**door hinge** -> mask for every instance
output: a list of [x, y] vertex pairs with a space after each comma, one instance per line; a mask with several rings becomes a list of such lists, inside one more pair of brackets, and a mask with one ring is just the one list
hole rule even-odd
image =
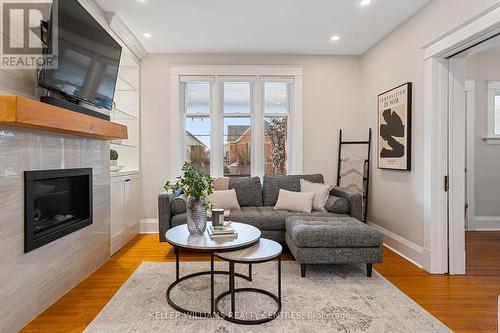
[[444, 177], [444, 191], [447, 192], [449, 191], [449, 176], [447, 175], [445, 176]]

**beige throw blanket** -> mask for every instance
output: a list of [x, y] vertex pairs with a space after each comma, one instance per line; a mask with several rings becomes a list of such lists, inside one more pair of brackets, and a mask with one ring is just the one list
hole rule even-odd
[[364, 196], [364, 181], [365, 159], [360, 159], [354, 158], [352, 159], [345, 159], [341, 161], [340, 182], [340, 188], [345, 191], [362, 193]]

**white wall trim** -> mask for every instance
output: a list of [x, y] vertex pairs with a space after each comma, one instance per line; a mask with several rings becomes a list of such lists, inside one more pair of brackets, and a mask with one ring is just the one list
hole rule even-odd
[[476, 81], [469, 80], [465, 82], [466, 103], [467, 125], [467, 138], [466, 140], [467, 144], [466, 151], [467, 149], [466, 165], [467, 173], [466, 196], [466, 200], [468, 204], [467, 221], [466, 229], [469, 229], [470, 223], [474, 221], [475, 209], [475, 111], [475, 97]]
[[449, 274], [465, 274], [465, 220], [464, 210], [466, 199], [466, 144], [464, 133], [466, 133], [466, 108], [465, 79], [465, 58], [461, 57], [453, 57], [448, 60], [450, 73], [449, 78], [449, 88], [448, 97], [449, 103], [448, 110], [448, 166], [450, 190], [448, 192], [448, 216], [449, 234], [448, 239], [449, 243], [448, 247], [450, 253], [457, 254], [453, 256], [449, 256]]
[[384, 246], [388, 247], [391, 250], [420, 268], [423, 268], [424, 258], [424, 249], [420, 246], [382, 227], [370, 222], [367, 223], [367, 224], [377, 230], [384, 234]]
[[466, 49], [474, 45], [479, 41], [492, 37], [498, 34], [498, 29], [500, 25], [500, 4], [495, 4], [478, 15], [465, 22], [461, 25], [427, 44], [423, 47], [424, 51], [424, 59], [428, 59], [432, 57], [447, 57]]
[[139, 233], [142, 234], [156, 234], [159, 232], [158, 219], [142, 219], [140, 220], [140, 224]]
[[495, 101], [497, 93], [500, 89], [500, 81], [488, 81], [487, 88], [488, 88], [487, 97], [487, 135], [484, 139], [487, 144], [498, 144], [497, 140], [500, 140], [500, 135], [495, 133], [496, 128], [496, 112]]
[[473, 216], [469, 223], [469, 226], [468, 230], [473, 231], [500, 231], [500, 216]]
[[111, 29], [122, 41], [132, 52], [138, 59], [140, 61], [147, 53], [145, 49], [139, 41], [117, 14], [112, 12], [106, 12], [105, 15], [108, 23]]
[[429, 249], [426, 253], [429, 257], [424, 260], [426, 270], [432, 273], [439, 274], [448, 272], [447, 205], [447, 194], [444, 190], [444, 176], [448, 173], [447, 158], [443, 158], [447, 153], [447, 121], [448, 99], [448, 82], [449, 76], [447, 59], [433, 57], [425, 61], [424, 102], [424, 201], [424, 248]]
[[226, 75], [229, 76], [303, 76], [303, 67], [299, 66], [261, 65], [174, 65], [170, 67], [170, 75], [191, 75], [200, 76], [204, 75], [209, 76], [215, 75], [222, 76]]

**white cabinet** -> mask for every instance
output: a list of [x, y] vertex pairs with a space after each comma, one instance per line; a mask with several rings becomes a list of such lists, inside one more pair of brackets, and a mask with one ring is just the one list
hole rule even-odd
[[128, 173], [123, 175], [119, 174], [115, 175], [111, 178], [111, 254], [113, 254], [126, 244], [138, 234], [139, 230], [139, 173]]

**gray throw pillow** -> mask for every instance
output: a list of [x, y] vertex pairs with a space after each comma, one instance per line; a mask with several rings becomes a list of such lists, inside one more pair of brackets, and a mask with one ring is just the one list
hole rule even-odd
[[334, 196], [330, 195], [326, 202], [325, 207], [328, 212], [330, 212], [338, 214], [349, 214], [350, 210], [350, 205], [348, 200], [347, 199]]
[[182, 195], [175, 198], [171, 201], [170, 206], [171, 214], [172, 216], [184, 213], [187, 211], [186, 201], [184, 197], [184, 195]]
[[235, 189], [239, 205], [243, 207], [257, 206], [255, 207], [263, 206], [262, 191], [262, 187], [261, 182], [259, 177], [243, 177], [239, 178], [229, 178], [229, 189]]

